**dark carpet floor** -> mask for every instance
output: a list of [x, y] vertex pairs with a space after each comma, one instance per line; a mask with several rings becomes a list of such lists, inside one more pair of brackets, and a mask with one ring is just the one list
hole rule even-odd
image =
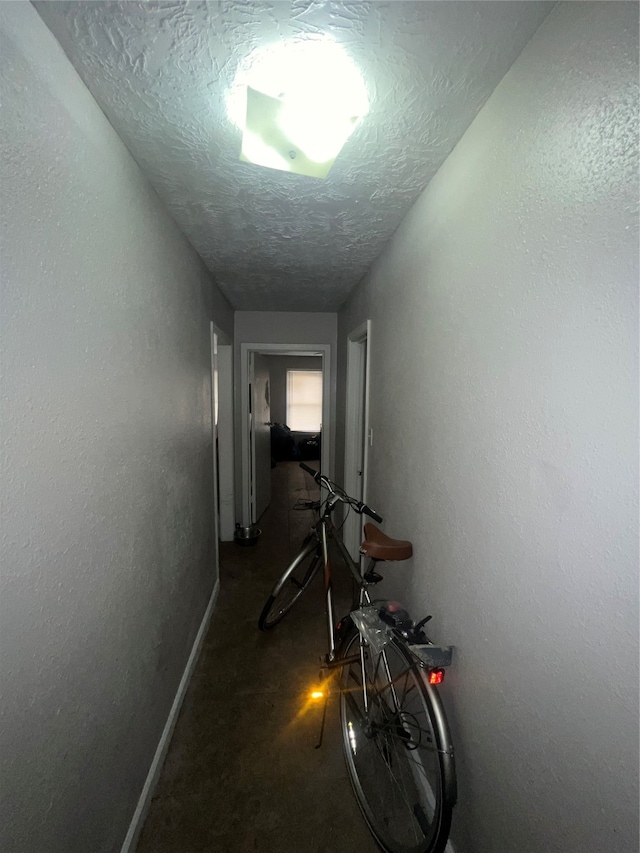
[[[329, 700], [323, 746], [317, 750], [323, 706], [308, 702], [309, 689], [318, 682], [320, 657], [327, 650], [322, 581], [320, 576], [282, 623], [266, 635], [257, 629], [257, 619], [271, 588], [297, 550], [313, 515], [291, 509], [298, 499], [318, 496], [311, 478], [294, 463], [279, 463], [272, 473], [272, 503], [259, 522], [263, 533], [254, 548], [222, 543], [220, 592], [211, 624], [192, 678], [136, 853], [199, 853], [207, 850], [222, 853], [373, 853], [378, 849], [367, 830], [351, 790], [342, 756], [336, 697]], [[335, 578], [338, 613], [347, 612], [351, 585], [343, 572]]]

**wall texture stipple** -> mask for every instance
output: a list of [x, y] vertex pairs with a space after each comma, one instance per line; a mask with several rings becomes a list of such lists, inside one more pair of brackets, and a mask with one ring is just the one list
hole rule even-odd
[[0, 3], [2, 71], [2, 394], [3, 416], [1, 654], [2, 666], [2, 849], [14, 853], [99, 853], [120, 849], [216, 578], [212, 537], [211, 426], [209, 318], [231, 333], [233, 312], [186, 241], [30, 3]]
[[[638, 853], [638, 3], [614, 2], [244, 2], [35, 2], [0, 2], [2, 369], [0, 661], [2, 665], [0, 849], [13, 853], [117, 853], [121, 847], [217, 577], [213, 544], [210, 320], [220, 329], [229, 374], [233, 350], [236, 492], [224, 498], [242, 518], [240, 359], [245, 343], [329, 350], [332, 409], [323, 433], [330, 475], [341, 480], [347, 334], [372, 320], [369, 501], [384, 516], [387, 533], [414, 541], [414, 559], [388, 573], [381, 594], [402, 599], [417, 617], [433, 613], [433, 639], [456, 644], [456, 658], [442, 692], [455, 734], [460, 796], [452, 832], [456, 853]], [[238, 163], [240, 135], [227, 121], [225, 94], [247, 52], [266, 41], [322, 31], [343, 43], [371, 82], [372, 108], [324, 183]]]
[[[432, 3], [397, 0], [393, 2], [242, 2], [48, 2], [34, 4], [189, 239], [205, 261], [234, 308], [245, 311], [336, 311], [371, 265], [413, 201], [430, 180], [553, 4], [537, 2]], [[323, 36], [336, 39], [359, 68], [370, 90], [371, 112], [359, 125], [325, 181], [240, 163], [241, 133], [229, 120], [226, 100], [238, 73], [251, 66], [253, 51], [291, 39], [310, 41]]]
[[346, 335], [366, 318], [372, 319], [372, 428], [369, 501], [384, 515], [386, 530], [415, 543], [408, 592], [399, 573], [390, 573], [385, 593], [409, 601], [415, 614], [433, 613], [433, 638], [456, 644], [457, 660], [442, 691], [455, 728], [460, 796], [452, 832], [456, 849], [465, 853], [636, 853], [638, 841], [638, 411], [638, 120], [638, 4], [570, 3], [559, 4], [540, 28], [408, 215], [367, 277], [339, 315], [339, 358], [344, 356]]

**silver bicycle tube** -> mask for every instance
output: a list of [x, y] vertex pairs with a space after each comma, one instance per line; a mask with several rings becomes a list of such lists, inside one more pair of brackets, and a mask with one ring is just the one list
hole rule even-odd
[[303, 549], [297, 555], [283, 575], [282, 575], [273, 589], [271, 594], [274, 598], [278, 595], [282, 588], [298, 565], [306, 559], [318, 546], [318, 541], [316, 535], [312, 535], [309, 541]]
[[321, 536], [324, 566], [325, 595], [326, 601], [328, 634], [329, 646], [328, 661], [331, 662], [335, 659], [335, 641], [334, 620], [332, 590], [331, 574], [329, 560], [326, 523], [322, 523], [322, 532]]
[[359, 564], [354, 561], [340, 537], [334, 533], [331, 534], [333, 540], [336, 544], [340, 553], [358, 585], [361, 586], [362, 582], [362, 575]]

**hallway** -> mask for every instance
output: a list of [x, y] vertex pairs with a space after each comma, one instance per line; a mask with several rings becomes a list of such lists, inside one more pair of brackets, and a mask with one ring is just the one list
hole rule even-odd
[[[413, 557], [381, 584], [380, 597], [401, 600], [413, 614], [433, 614], [428, 636], [456, 649], [443, 694], [456, 757], [458, 797], [450, 841], [454, 853], [639, 853], [638, 355], [640, 56], [639, 2], [495, 2], [264, 0], [33, 0], [0, 3], [1, 362], [2, 444], [0, 576], [0, 849], [9, 853], [136, 853], [256, 853], [372, 853], [372, 844], [349, 788], [332, 707], [324, 749], [315, 750], [321, 708], [302, 709], [325, 645], [321, 583], [272, 634], [257, 631], [259, 610], [309, 521], [290, 507], [311, 485], [294, 465], [273, 470], [291, 492], [266, 511], [257, 547], [243, 549], [228, 540], [251, 513], [249, 427], [276, 420], [273, 377], [249, 413], [249, 353], [323, 354], [322, 472], [349, 489], [362, 482], [364, 500], [383, 516], [385, 532], [413, 542]], [[348, 139], [321, 178], [301, 171], [317, 153], [311, 127], [346, 86], [326, 56], [348, 60], [367, 90], [367, 103], [339, 118]], [[302, 73], [315, 46], [328, 50], [319, 75]], [[263, 128], [248, 107], [271, 103]], [[322, 98], [298, 90], [331, 81]], [[371, 392], [356, 391], [353, 377], [364, 373]], [[278, 157], [265, 164], [250, 156], [266, 149]]]
[[[264, 533], [255, 547], [241, 548], [232, 543], [221, 544], [221, 586], [218, 602], [175, 731], [168, 754], [136, 853], [199, 853], [204, 850], [225, 853], [281, 853], [285, 851], [368, 853], [377, 849], [369, 835], [350, 788], [343, 761], [337, 721], [337, 704], [329, 702], [323, 748], [315, 749], [320, 729], [322, 705], [307, 705], [306, 696], [319, 675], [318, 660], [326, 641], [320, 577], [283, 622], [269, 634], [259, 633], [256, 620], [275, 579], [299, 546], [313, 514], [292, 510], [297, 499], [311, 497], [311, 479], [293, 462], [280, 462], [272, 472], [273, 498], [260, 523]], [[338, 611], [348, 609], [349, 585], [340, 585], [337, 572]]]

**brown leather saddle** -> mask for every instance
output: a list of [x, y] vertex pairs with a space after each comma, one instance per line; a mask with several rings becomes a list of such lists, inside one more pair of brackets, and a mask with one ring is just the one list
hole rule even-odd
[[393, 539], [381, 531], [378, 527], [371, 523], [365, 523], [364, 528], [364, 540], [360, 547], [360, 552], [374, 560], [389, 561], [399, 561], [409, 559], [413, 554], [411, 541]]

